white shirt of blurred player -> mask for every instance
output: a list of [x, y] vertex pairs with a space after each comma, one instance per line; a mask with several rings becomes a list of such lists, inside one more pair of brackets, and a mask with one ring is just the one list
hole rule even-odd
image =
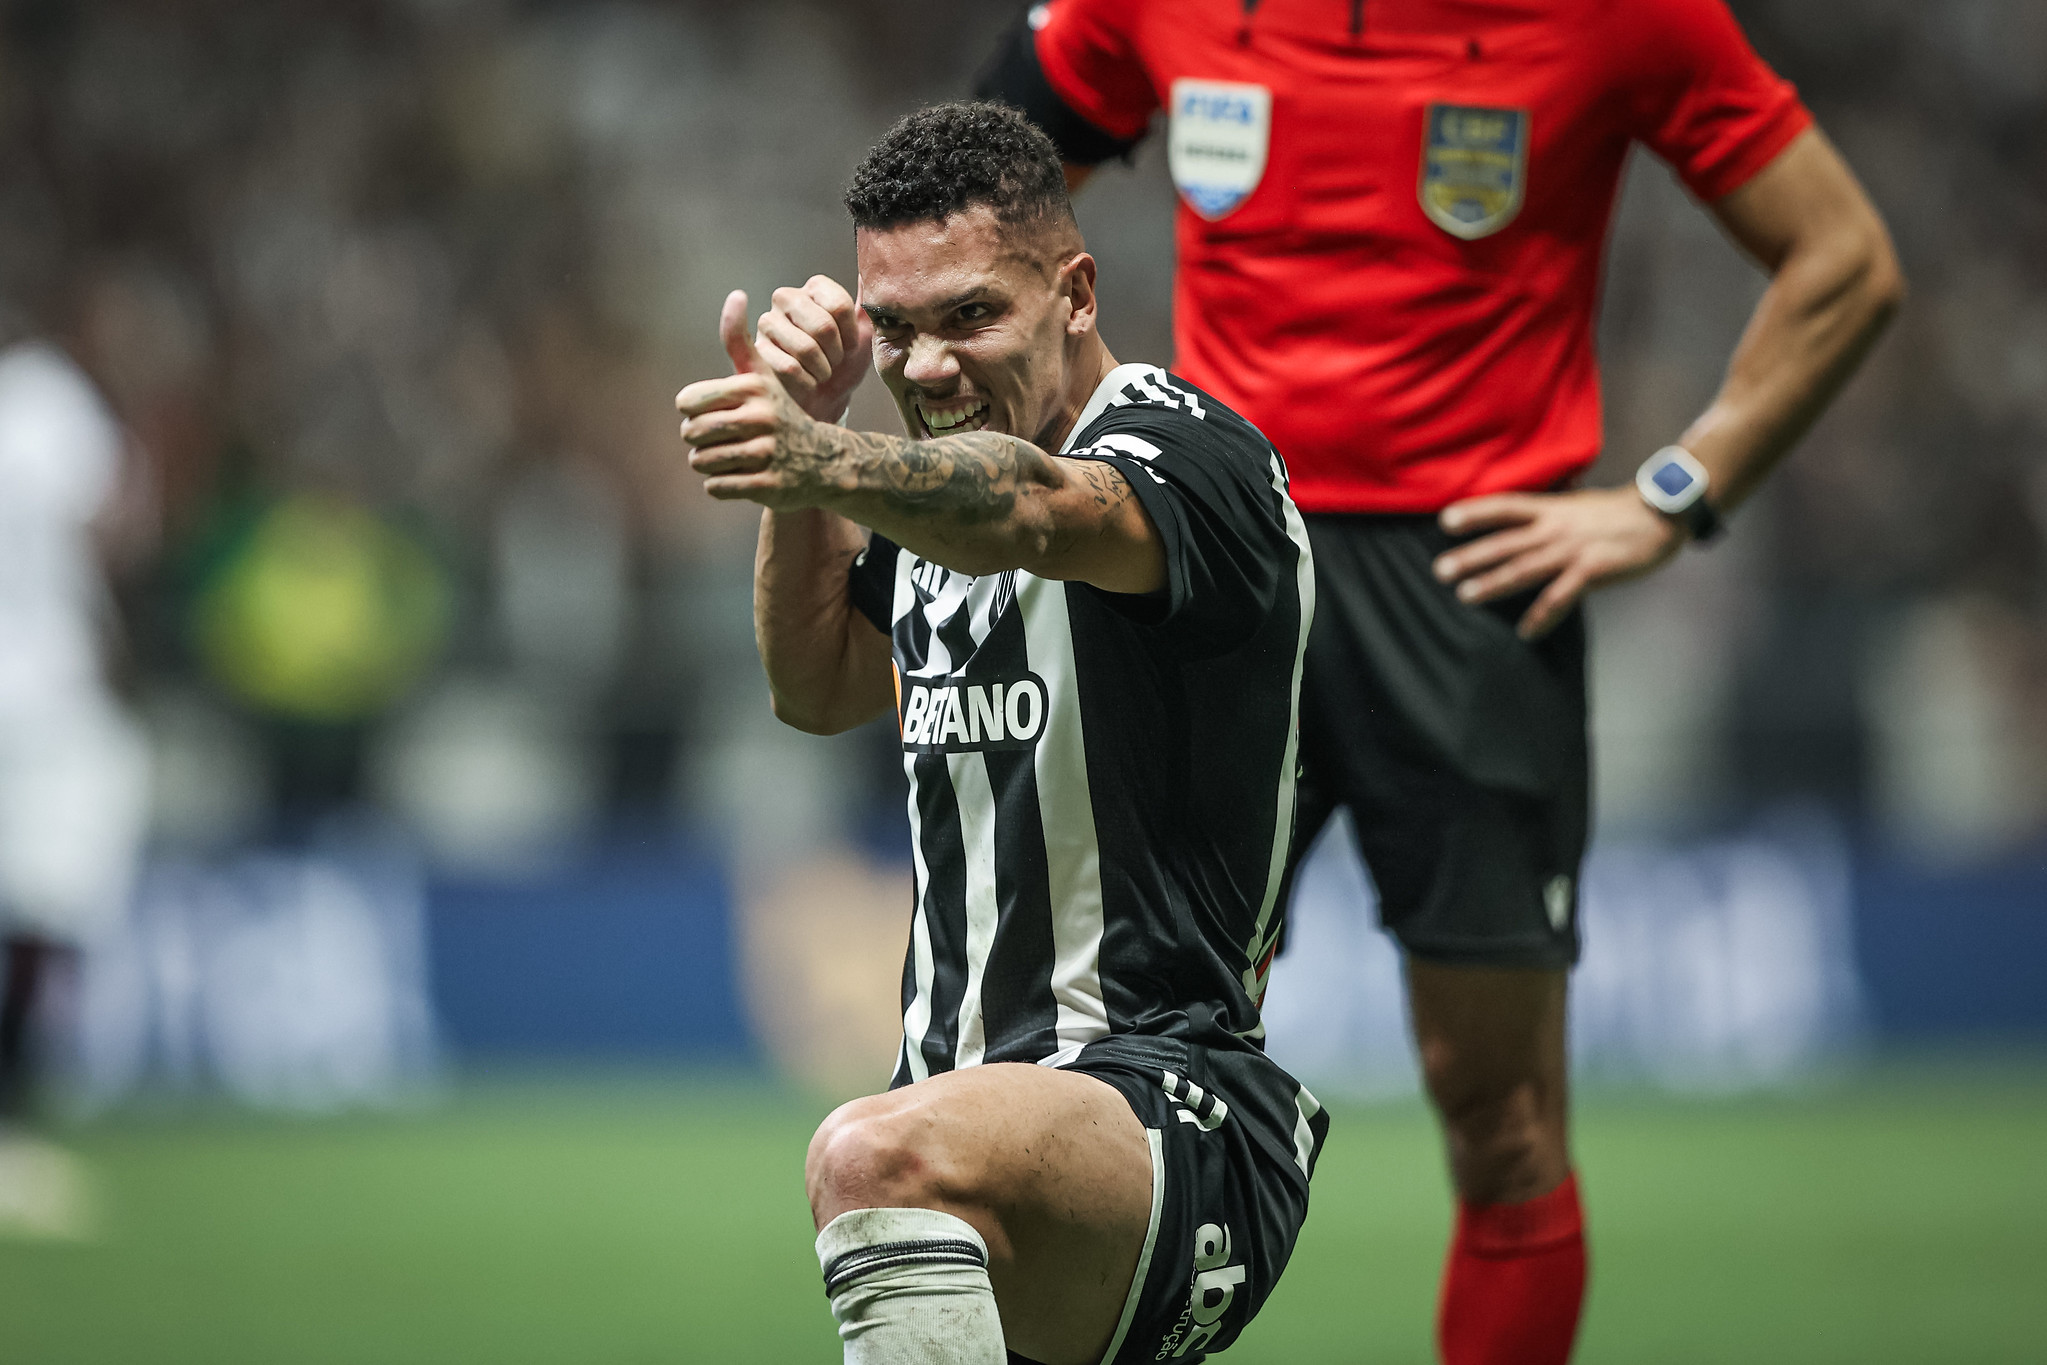
[[120, 464], [122, 437], [116, 421], [86, 376], [56, 348], [37, 341], [0, 350], [0, 711], [34, 708], [101, 684], [101, 662], [97, 631], [104, 591], [90, 526], [111, 494]]
[[110, 411], [79, 367], [51, 345], [32, 341], [0, 351], [0, 928], [31, 930], [73, 942], [89, 941], [119, 921], [129, 898], [137, 854], [146, 830], [149, 770], [147, 748], [134, 722], [115, 704], [105, 684], [98, 632], [106, 597], [91, 525], [113, 490], [121, 461], [122, 432]]

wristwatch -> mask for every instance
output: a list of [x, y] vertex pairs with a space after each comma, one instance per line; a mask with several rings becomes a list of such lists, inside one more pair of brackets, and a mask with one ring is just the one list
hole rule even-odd
[[1638, 468], [1635, 480], [1640, 495], [1652, 508], [1680, 522], [1695, 542], [1707, 542], [1719, 533], [1722, 523], [1707, 498], [1710, 480], [1709, 473], [1691, 453], [1680, 446], [1670, 445], [1656, 452]]

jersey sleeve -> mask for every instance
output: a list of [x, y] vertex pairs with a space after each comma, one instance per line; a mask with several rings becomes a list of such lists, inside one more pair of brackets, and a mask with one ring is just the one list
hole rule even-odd
[[1201, 418], [1187, 411], [1134, 405], [1114, 411], [1096, 425], [1084, 447], [1068, 452], [1068, 458], [1101, 460], [1123, 472], [1163, 541], [1167, 580], [1162, 592], [1140, 596], [1100, 592], [1102, 599], [1127, 618], [1167, 633], [1184, 656], [1207, 657], [1230, 652], [1245, 642], [1298, 587], [1299, 559], [1308, 551], [1290, 535], [1285, 496], [1275, 482], [1276, 455], [1249, 425], [1224, 412]]
[[854, 560], [848, 572], [848, 590], [852, 605], [885, 635], [892, 634], [897, 560], [900, 550], [894, 543], [877, 534], [871, 536], [868, 545]]
[[1754, 51], [1723, 0], [1644, 0], [1620, 8], [1630, 19], [1617, 54], [1635, 76], [1634, 135], [1670, 164], [1698, 197], [1709, 202], [1739, 189], [1813, 122], [1792, 85], [1776, 74]]
[[1036, 6], [1010, 32], [975, 86], [976, 97], [999, 100], [1019, 108], [1050, 136], [1067, 162], [1091, 166], [1128, 153], [1143, 137], [1159, 101], [1129, 34], [1134, 12], [1141, 7], [1126, 0], [1053, 0]]

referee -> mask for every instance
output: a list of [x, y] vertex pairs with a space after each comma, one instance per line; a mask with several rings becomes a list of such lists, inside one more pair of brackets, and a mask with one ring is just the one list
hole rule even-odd
[[[1018, 105], [1055, 138], [1076, 187], [1099, 163], [1128, 153], [1163, 111], [1177, 190], [1176, 369], [1257, 423], [1286, 457], [1315, 553], [1318, 601], [1303, 697], [1304, 790], [1294, 848], [1297, 857], [1337, 806], [1349, 806], [1387, 928], [1402, 945], [1424, 1079], [1444, 1126], [1460, 1208], [1439, 1304], [1439, 1349], [1448, 1365], [1543, 1365], [1569, 1357], [1586, 1281], [1583, 1221], [1566, 1138], [1566, 974], [1579, 955], [1576, 888], [1589, 822], [1582, 594], [1657, 569], [1690, 541], [1707, 541], [1821, 412], [1901, 302], [1903, 283], [1883, 224], [1794, 91], [1757, 58], [1720, 0], [1054, 0], [1034, 7], [989, 68], [979, 93]], [[1622, 488], [1575, 488], [1602, 442], [1593, 328], [1603, 246], [1626, 152], [1637, 141], [1659, 155], [1772, 278], [1710, 407]]]

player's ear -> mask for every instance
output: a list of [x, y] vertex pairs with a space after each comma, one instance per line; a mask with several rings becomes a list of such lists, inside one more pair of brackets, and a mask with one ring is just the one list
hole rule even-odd
[[1069, 258], [1060, 270], [1060, 288], [1069, 299], [1071, 307], [1067, 328], [1070, 333], [1078, 335], [1094, 330], [1097, 324], [1096, 263], [1092, 255], [1084, 251]]

